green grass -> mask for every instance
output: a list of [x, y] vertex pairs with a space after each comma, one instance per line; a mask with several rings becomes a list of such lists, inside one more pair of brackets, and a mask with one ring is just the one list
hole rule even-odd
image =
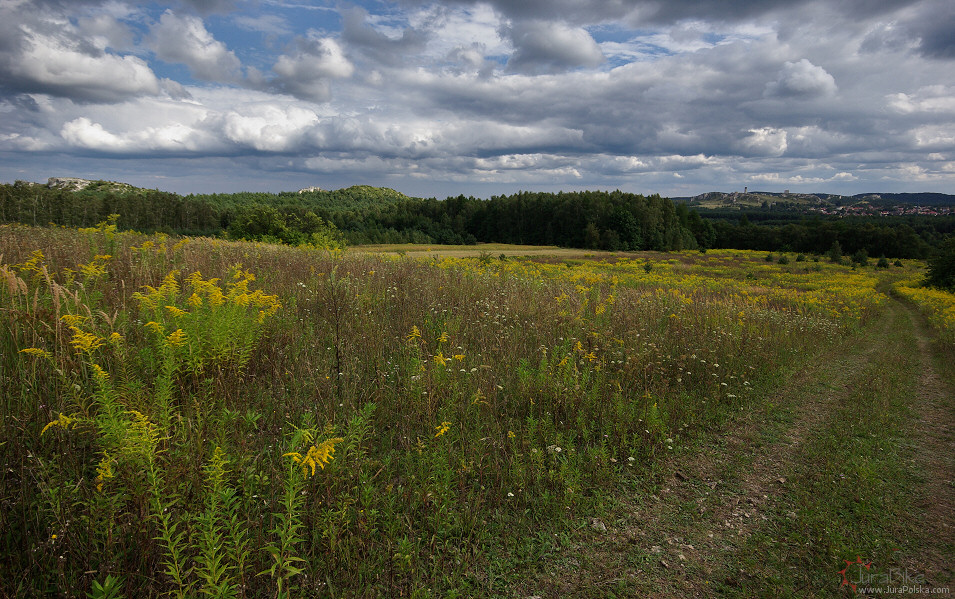
[[[646, 510], [662, 496], [674, 457], [704, 453], [741, 414], [774, 411], [769, 398], [795, 373], [882, 315], [884, 296], [864, 290], [873, 277], [826, 264], [823, 273], [765, 264], [758, 254], [716, 252], [568, 263], [561, 252], [539, 261], [489, 259], [418, 259], [350, 251], [345, 253], [203, 239], [179, 240], [117, 232], [106, 224], [90, 231], [4, 227], [0, 240], [0, 394], [3, 398], [0, 495], [0, 595], [78, 595], [108, 587], [129, 596], [509, 596], [533, 589], [553, 572], [575, 572], [579, 597], [628, 592], [635, 587], [625, 571], [657, 564], [658, 556], [639, 544], [614, 556], [622, 575], [594, 574], [607, 565], [594, 518], [604, 523], [609, 537], [628, 525], [623, 509]], [[667, 527], [695, 527], [696, 495], [674, 496]], [[796, 417], [793, 412], [745, 439], [771, 446]], [[726, 446], [740, 472], [751, 454], [732, 442]], [[874, 369], [861, 379], [905, 386]], [[852, 539], [842, 532], [830, 542], [842, 551]], [[800, 483], [810, 499], [833, 490], [811, 487]], [[692, 492], [702, 495], [712, 489], [699, 480]], [[872, 430], [891, 431], [891, 418]]]

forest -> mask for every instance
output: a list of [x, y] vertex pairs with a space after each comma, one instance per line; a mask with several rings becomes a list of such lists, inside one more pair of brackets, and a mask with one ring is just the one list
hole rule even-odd
[[440, 200], [409, 197], [391, 189], [366, 186], [300, 192], [181, 195], [164, 191], [133, 188], [120, 190], [101, 185], [78, 191], [19, 182], [0, 185], [0, 222], [90, 228], [116, 214], [118, 229], [280, 242], [290, 245], [312, 244], [326, 247], [386, 243], [472, 244], [489, 242], [542, 245], [622, 251], [728, 248], [824, 254], [837, 242], [847, 255], [864, 250], [872, 257], [925, 258], [948, 236], [955, 233], [955, 217], [904, 216], [900, 217], [833, 217], [741, 211], [695, 209], [656, 195], [647, 196], [619, 191], [525, 192], [482, 199], [461, 195]]

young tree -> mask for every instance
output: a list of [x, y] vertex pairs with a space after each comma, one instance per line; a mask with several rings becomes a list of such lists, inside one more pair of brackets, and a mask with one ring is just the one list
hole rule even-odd
[[837, 240], [833, 242], [833, 243], [827, 255], [831, 262], [836, 263], [841, 262], [842, 256], [842, 250], [841, 246]]

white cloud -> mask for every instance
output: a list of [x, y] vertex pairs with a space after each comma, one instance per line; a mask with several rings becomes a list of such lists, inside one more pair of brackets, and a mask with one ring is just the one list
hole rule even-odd
[[835, 80], [825, 69], [812, 63], [804, 58], [796, 62], [787, 61], [779, 72], [776, 80], [767, 84], [765, 88], [765, 95], [771, 97], [790, 97], [807, 98], [823, 96], [830, 96], [836, 93], [837, 87]]
[[761, 127], [761, 128], [749, 130], [749, 134], [740, 140], [739, 146], [744, 154], [759, 156], [779, 156], [786, 152], [788, 145], [786, 131], [770, 127]]
[[160, 90], [159, 81], [147, 64], [140, 58], [133, 56], [122, 56], [98, 51], [88, 52], [80, 44], [66, 37], [43, 34], [23, 26], [23, 48], [19, 54], [8, 59], [8, 76], [19, 81], [20, 85], [30, 90], [94, 101], [117, 101], [125, 98], [147, 94], [158, 94]]
[[235, 82], [241, 78], [241, 63], [234, 53], [208, 31], [200, 18], [193, 16], [180, 16], [167, 9], [151, 30], [151, 47], [159, 58], [167, 62], [185, 64], [195, 77], [206, 81]]
[[916, 113], [926, 113], [955, 114], [955, 88], [943, 85], [934, 85], [920, 88], [913, 93], [901, 93], [891, 94], [886, 97], [888, 105], [897, 112], [905, 114]]
[[280, 56], [272, 69], [277, 76], [273, 83], [280, 91], [301, 98], [321, 102], [329, 100], [331, 96], [330, 80], [350, 77], [356, 69], [345, 55], [341, 47], [334, 39], [325, 39], [300, 39], [292, 53]]
[[93, 122], [85, 116], [66, 123], [63, 127], [61, 134], [65, 141], [70, 144], [78, 147], [108, 152], [113, 152], [127, 149], [129, 144], [123, 138], [105, 130], [101, 124]]
[[312, 111], [294, 106], [283, 107], [265, 104], [245, 107], [230, 112], [223, 117], [222, 133], [232, 142], [264, 152], [281, 152], [290, 150], [298, 146], [304, 134], [318, 122], [318, 116]]

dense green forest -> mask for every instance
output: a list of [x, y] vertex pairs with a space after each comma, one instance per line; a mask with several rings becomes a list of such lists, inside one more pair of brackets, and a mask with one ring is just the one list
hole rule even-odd
[[545, 245], [612, 250], [669, 250], [719, 248], [734, 248], [823, 254], [837, 242], [848, 255], [864, 249], [869, 255], [899, 258], [924, 258], [947, 237], [955, 233], [955, 217], [904, 216], [900, 217], [811, 217], [793, 212], [759, 211], [694, 210], [665, 198], [621, 192], [593, 191], [549, 193], [523, 192], [484, 200], [461, 195], [443, 200], [412, 198], [390, 189], [360, 186], [331, 191], [216, 194], [182, 196], [164, 191], [94, 185], [78, 191], [21, 182], [0, 185], [0, 222], [87, 227], [106, 220], [112, 214], [119, 214], [117, 225], [122, 229], [175, 234], [218, 236], [280, 242], [295, 245], [306, 243], [334, 247], [344, 244], [397, 243], [471, 244], [485, 242]]
[[715, 240], [711, 247], [813, 253], [826, 253], [837, 241], [846, 254], [853, 254], [863, 249], [871, 256], [886, 256], [896, 258], [925, 258], [949, 236], [955, 234], [955, 216], [915, 216], [822, 218], [801, 216], [798, 221], [759, 220], [745, 214], [741, 217], [737, 214], [735, 220], [724, 219], [714, 220]]

